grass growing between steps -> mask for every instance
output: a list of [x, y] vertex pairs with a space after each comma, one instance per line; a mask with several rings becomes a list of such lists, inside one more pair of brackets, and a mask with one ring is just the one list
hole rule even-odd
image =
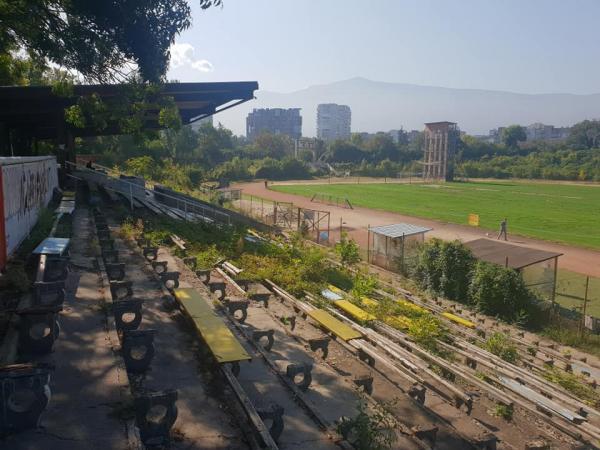
[[600, 394], [592, 387], [586, 383], [586, 379], [582, 376], [569, 373], [554, 368], [546, 370], [543, 375], [547, 380], [559, 385], [587, 404], [595, 408], [600, 408]]
[[152, 246], [169, 246], [182, 257], [181, 251], [173, 245], [170, 236], [174, 233], [186, 242], [186, 256], [196, 256], [199, 268], [208, 268], [223, 260], [228, 260], [243, 270], [241, 277], [247, 280], [260, 282], [267, 278], [298, 298], [303, 298], [307, 292], [315, 296], [314, 306], [320, 308], [334, 306], [319, 295], [330, 283], [349, 292], [349, 300], [375, 315], [377, 319], [407, 334], [422, 347], [441, 356], [451, 357], [439, 349], [436, 342], [440, 340], [450, 342], [448, 331], [439, 320], [428, 311], [406, 302], [398, 302], [383, 298], [370, 305], [363, 304], [361, 298], [372, 295], [379, 286], [376, 277], [360, 271], [355, 273], [334, 263], [326, 251], [308, 244], [299, 236], [294, 236], [289, 240], [273, 237], [271, 241], [252, 242], [246, 239], [246, 228], [220, 228], [207, 224], [179, 222], [165, 218], [149, 217], [142, 221], [128, 217], [121, 224], [121, 236], [132, 239], [143, 237], [150, 240]]

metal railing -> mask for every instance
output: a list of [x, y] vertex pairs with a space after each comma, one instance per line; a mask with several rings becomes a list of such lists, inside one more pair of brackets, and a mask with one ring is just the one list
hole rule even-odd
[[[130, 203], [130, 207], [133, 211], [134, 205], [134, 200], [137, 199], [144, 201], [152, 200], [164, 206], [174, 208], [183, 212], [183, 218], [187, 221], [195, 215], [200, 217], [215, 222], [231, 225], [231, 219], [230, 215], [204, 205], [198, 202], [188, 200], [151, 189], [147, 189], [146, 187], [109, 174], [88, 168], [84, 166], [69, 162], [66, 163], [74, 167], [76, 171], [95, 176], [92, 181], [102, 185], [104, 188], [120, 194], [129, 199]], [[156, 197], [162, 197], [168, 199], [176, 205], [170, 206], [166, 202], [162, 202]], [[107, 171], [120, 173], [96, 164], [93, 165]], [[138, 193], [143, 192], [144, 197], [140, 199], [140, 195], [135, 195], [136, 191]], [[119, 185], [125, 185], [125, 189], [117, 187]], [[112, 181], [110, 184], [104, 180]], [[105, 179], [100, 181], [99, 178]]]

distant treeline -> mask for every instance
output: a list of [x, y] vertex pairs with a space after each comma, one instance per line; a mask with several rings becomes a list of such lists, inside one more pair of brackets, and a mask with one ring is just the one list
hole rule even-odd
[[[392, 177], [413, 175], [421, 171], [422, 146], [423, 138], [419, 136], [411, 142], [395, 142], [388, 134], [380, 133], [366, 140], [356, 133], [349, 141], [336, 141], [329, 143], [320, 143], [312, 150], [295, 151], [293, 141], [285, 135], [262, 134], [253, 143], [221, 126], [205, 125], [196, 130], [189, 127], [135, 136], [112, 136], [78, 141], [78, 153], [95, 154], [104, 165], [121, 167], [138, 174], [176, 186], [193, 186], [204, 181], [231, 181], [257, 179], [304, 179], [328, 174], [331, 166], [339, 174], [355, 176]], [[574, 126], [567, 142], [550, 143], [544, 142], [523, 142], [524, 131], [518, 126], [508, 126], [500, 144], [489, 143], [467, 135], [461, 138], [451, 167], [456, 177], [479, 178], [516, 178], [600, 181], [600, 121], [584, 121]]]

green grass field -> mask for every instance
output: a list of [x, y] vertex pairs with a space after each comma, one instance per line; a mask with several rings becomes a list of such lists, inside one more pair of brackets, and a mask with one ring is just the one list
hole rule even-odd
[[352, 205], [383, 210], [459, 224], [466, 224], [469, 212], [480, 215], [480, 227], [496, 231], [503, 217], [508, 217], [508, 232], [531, 237], [596, 249], [600, 249], [600, 187], [579, 185], [545, 184], [531, 184], [511, 182], [480, 182], [476, 183], [416, 184], [336, 184], [271, 186], [274, 190], [311, 197], [315, 192], [348, 198]]

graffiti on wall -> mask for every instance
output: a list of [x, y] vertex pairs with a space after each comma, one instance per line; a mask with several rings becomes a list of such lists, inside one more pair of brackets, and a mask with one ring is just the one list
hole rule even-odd
[[40, 210], [46, 206], [51, 199], [54, 188], [58, 186], [58, 177], [55, 157], [41, 160], [19, 164], [8, 165], [2, 167], [2, 174], [6, 238], [8, 254], [10, 254], [27, 235], [35, 224]]

